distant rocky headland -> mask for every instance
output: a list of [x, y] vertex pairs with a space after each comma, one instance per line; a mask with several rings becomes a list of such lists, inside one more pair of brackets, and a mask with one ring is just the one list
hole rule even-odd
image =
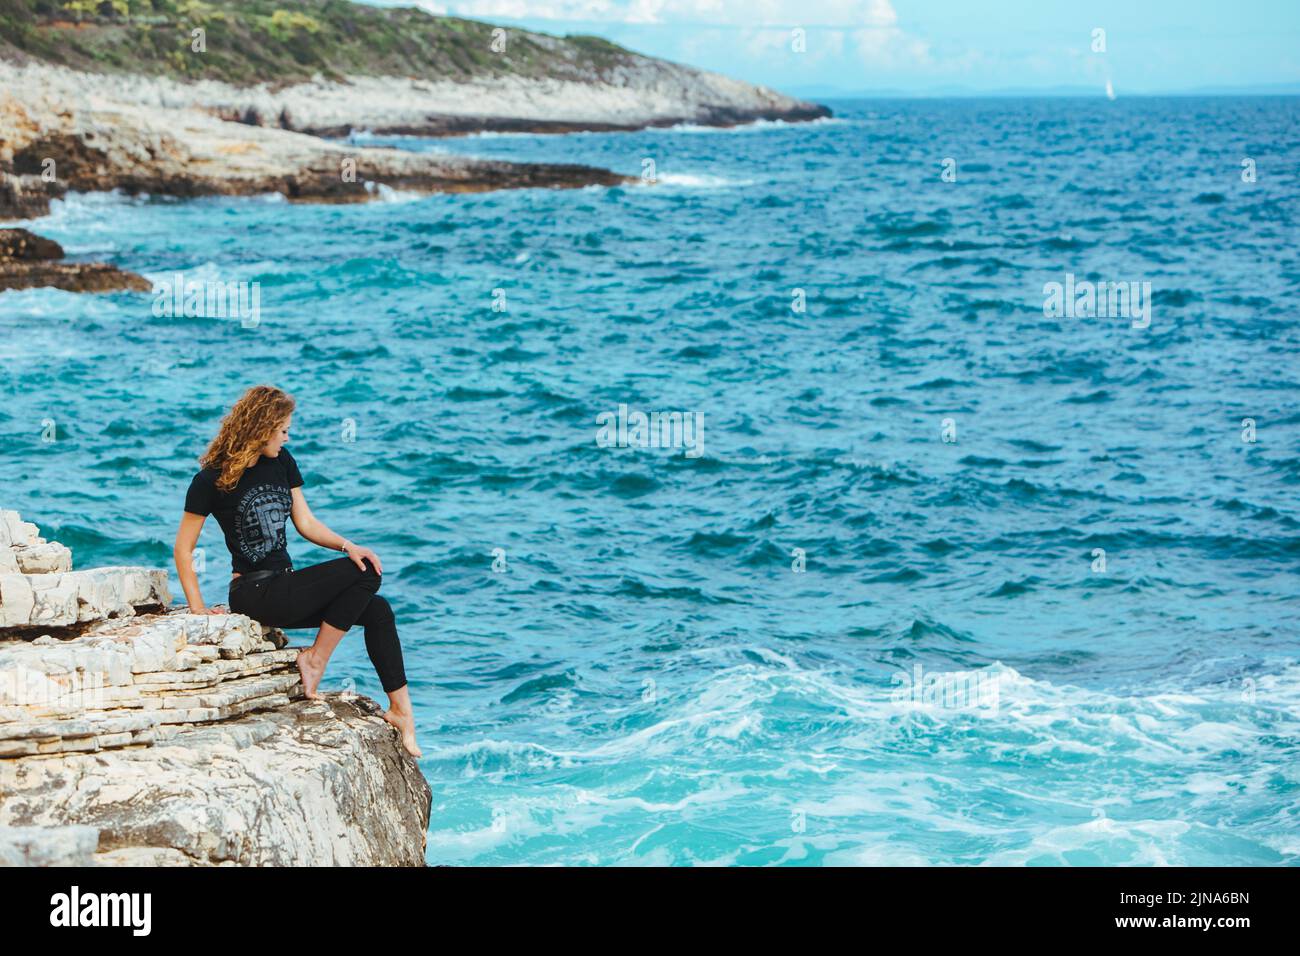
[[343, 691], [307, 701], [286, 635], [238, 614], [192, 614], [172, 607], [165, 570], [122, 566], [73, 570], [70, 549], [39, 536], [39, 529], [12, 511], [0, 510], [0, 865], [192, 866], [245, 865], [423, 865], [433, 791], [372, 699]]
[[338, 0], [1, 0], [0, 5], [0, 219], [40, 215], [66, 190], [201, 196], [279, 192], [294, 200], [348, 202], [373, 198], [378, 185], [410, 190], [463, 191], [518, 187], [615, 185], [633, 180], [606, 170], [573, 164], [523, 164], [353, 146], [329, 140], [360, 130], [381, 134], [455, 135], [490, 130], [530, 131], [627, 130], [684, 123], [726, 126], [758, 120], [805, 121], [829, 115], [827, 108], [720, 75], [638, 54], [593, 36], [556, 37], [403, 8], [370, 7]]

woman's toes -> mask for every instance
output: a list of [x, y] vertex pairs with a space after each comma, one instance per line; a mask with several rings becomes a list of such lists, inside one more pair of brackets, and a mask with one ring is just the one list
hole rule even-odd
[[300, 676], [300, 680], [303, 687], [305, 696], [310, 700], [313, 696], [310, 689], [310, 685], [305, 663], [303, 651], [299, 651], [296, 657], [296, 661]]
[[310, 649], [304, 649], [299, 651], [296, 659], [306, 698], [314, 700], [318, 699], [317, 688], [324, 668], [317, 668], [310, 654]]
[[402, 742], [405, 749], [413, 756], [418, 758], [422, 756], [422, 752], [416, 742], [414, 726], [413, 725], [403, 730], [402, 737]]
[[418, 746], [415, 737], [415, 724], [413, 714], [402, 712], [395, 712], [391, 709], [383, 712], [384, 719], [398, 729], [401, 733], [401, 737], [404, 748], [413, 756], [422, 757], [422, 751]]

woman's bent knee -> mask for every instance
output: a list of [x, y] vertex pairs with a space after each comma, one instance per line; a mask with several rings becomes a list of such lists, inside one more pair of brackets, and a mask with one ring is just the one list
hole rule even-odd
[[364, 567], [358, 571], [359, 577], [359, 581], [366, 587], [374, 592], [378, 591], [382, 582], [382, 577], [375, 568], [373, 562], [367, 558], [362, 559]]
[[395, 620], [391, 605], [385, 597], [376, 594], [367, 605], [360, 619], [365, 626], [382, 623], [386, 624]]

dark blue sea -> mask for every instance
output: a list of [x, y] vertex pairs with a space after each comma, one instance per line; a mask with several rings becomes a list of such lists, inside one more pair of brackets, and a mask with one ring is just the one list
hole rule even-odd
[[[636, 186], [427, 196], [391, 192], [364, 206], [296, 205], [268, 198], [187, 200], [77, 195], [28, 226], [80, 257], [110, 261], [151, 278], [258, 284], [258, 321], [156, 313], [151, 295], [0, 294], [0, 501], [73, 549], [75, 564], [168, 566], [185, 491], [223, 412], [249, 384], [275, 383], [298, 399], [290, 441], [312, 510], [333, 529], [378, 552], [399, 625], [433, 800], [427, 861], [454, 864], [728, 864], [1263, 865], [1300, 863], [1300, 252], [1300, 98], [1086, 99], [831, 102], [832, 120], [612, 134], [492, 135], [445, 141], [357, 136], [356, 142], [511, 159], [591, 163], [650, 180]], [[1048, 314], [1045, 286], [1071, 282], [1149, 283], [1146, 316]], [[384, 698], [357, 629], [344, 640], [321, 686]], [[205, 599], [224, 603], [230, 563], [212, 521], [203, 531]], [[620, 408], [655, 418], [677, 445], [601, 429]], [[297, 567], [336, 557], [290, 534]]]

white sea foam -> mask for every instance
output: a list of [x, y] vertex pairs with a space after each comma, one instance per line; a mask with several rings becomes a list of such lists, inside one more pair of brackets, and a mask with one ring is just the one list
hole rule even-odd
[[796, 121], [760, 119], [732, 126], [715, 126], [693, 123], [683, 123], [653, 129], [660, 132], [694, 134], [735, 134], [768, 132], [790, 129], [800, 130], [818, 126], [847, 125], [851, 122], [839, 117], [830, 116], [803, 121]]
[[542, 136], [560, 136], [591, 135], [592, 131], [586, 130], [579, 130], [563, 133], [541, 133], [523, 130], [480, 130], [467, 133], [456, 138], [467, 139], [483, 139], [512, 138]]
[[682, 173], [659, 173], [656, 178], [657, 184], [684, 188], [715, 189], [752, 185], [754, 180], [733, 180], [720, 176], [708, 174]]
[[366, 181], [365, 186], [368, 193], [375, 197], [375, 201], [390, 203], [407, 203], [429, 198], [429, 194], [425, 192], [395, 189], [385, 184]]
[[453, 151], [439, 144], [440, 140], [426, 135], [412, 134], [378, 134], [368, 129], [354, 131], [340, 141], [360, 146], [392, 144], [396, 148], [405, 149], [414, 152], [452, 155]]
[[[831, 865], [926, 865], [953, 860], [912, 841], [940, 833], [958, 834], [975, 862], [998, 865], [1103, 863], [1133, 865], [1176, 865], [1201, 862], [1205, 843], [1228, 838], [1216, 825], [1182, 819], [1177, 807], [1212, 817], [1221, 801], [1265, 794], [1279, 770], [1275, 763], [1245, 769], [1237, 757], [1251, 752], [1262, 722], [1293, 736], [1300, 721], [1290, 703], [1300, 691], [1300, 664], [1255, 679], [1252, 703], [1230, 682], [1180, 689], [1175, 679], [1147, 694], [1111, 692], [1034, 679], [1000, 663], [952, 674], [986, 673], [1000, 682], [996, 712], [908, 706], [879, 681], [858, 681], [831, 670], [801, 668], [793, 657], [775, 652], [727, 667], [717, 648], [701, 648], [695, 656], [715, 669], [680, 690], [662, 686], [652, 702], [632, 698], [628, 711], [651, 707], [649, 723], [610, 735], [597, 732], [575, 748], [491, 739], [428, 751], [426, 757], [459, 765], [459, 781], [488, 776], [503, 795], [491, 798], [497, 828], [435, 830], [430, 836], [430, 858], [448, 861], [474, 858], [509, 843], [561, 837], [565, 862], [611, 863], [720, 865], [745, 861], [744, 846], [703, 857], [691, 851], [687, 834], [696, 826], [726, 825], [738, 811], [769, 825], [750, 840], [780, 851], [779, 863], [822, 862]], [[1268, 841], [1243, 831], [1232, 839], [1256, 840], [1260, 853], [1294, 854], [1298, 845], [1281, 818]], [[997, 812], [970, 812], [971, 801], [982, 807], [1001, 801], [1019, 809], [1011, 823]], [[597, 785], [570, 785], [575, 768], [592, 767]], [[1092, 760], [1124, 769], [1117, 778], [1087, 767]], [[900, 731], [921, 711], [910, 737]], [[656, 778], [677, 782], [669, 791], [654, 782]], [[534, 785], [556, 770], [565, 777]]]
[[49, 229], [76, 231], [80, 234], [120, 234], [120, 225], [114, 223], [111, 218], [114, 211], [124, 206], [143, 203], [143, 199], [127, 196], [118, 189], [108, 192], [85, 193], [71, 192], [51, 201], [49, 211], [46, 215], [32, 219], [10, 220], [3, 223], [7, 227], [26, 228], [36, 232]]

